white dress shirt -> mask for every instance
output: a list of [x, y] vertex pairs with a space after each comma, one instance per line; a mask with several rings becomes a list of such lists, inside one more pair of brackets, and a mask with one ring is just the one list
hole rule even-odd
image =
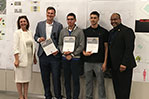
[[46, 23], [46, 39], [52, 38], [51, 37], [52, 30], [53, 24], [54, 23], [50, 24]]

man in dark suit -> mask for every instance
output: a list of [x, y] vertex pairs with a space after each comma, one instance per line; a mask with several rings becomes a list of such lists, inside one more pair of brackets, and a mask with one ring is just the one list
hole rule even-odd
[[60, 59], [61, 54], [57, 51], [48, 56], [45, 53], [42, 47], [41, 46], [40, 42], [44, 41], [49, 38], [51, 38], [55, 46], [58, 47], [58, 42], [59, 34], [62, 28], [63, 28], [62, 24], [59, 23], [54, 20], [55, 15], [56, 11], [53, 7], [48, 7], [46, 11], [47, 20], [39, 22], [36, 28], [36, 32], [34, 36], [34, 38], [37, 43], [39, 43], [38, 55], [40, 64], [40, 68], [41, 72], [42, 80], [44, 88], [45, 94], [46, 99], [52, 99], [52, 95], [50, 89], [50, 72], [52, 72], [52, 77], [54, 88], [55, 97], [58, 99], [62, 99], [61, 94], [60, 77]]
[[109, 50], [108, 57], [109, 63], [107, 64], [110, 64], [112, 71], [112, 77], [116, 99], [129, 99], [131, 86], [132, 79], [133, 69], [136, 65], [135, 59], [133, 53], [134, 47], [134, 43], [135, 37], [134, 33], [132, 29], [126, 26], [121, 23], [121, 18], [119, 14], [117, 13], [113, 13], [111, 17], [111, 25], [114, 27], [112, 28], [114, 29], [110, 30], [109, 41]]

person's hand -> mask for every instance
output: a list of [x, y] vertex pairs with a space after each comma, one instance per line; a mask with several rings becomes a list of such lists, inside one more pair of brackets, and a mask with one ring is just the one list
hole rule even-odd
[[92, 55], [93, 54], [90, 50], [90, 52], [87, 52], [83, 51], [83, 55], [88, 56]]
[[58, 53], [58, 51], [54, 52], [52, 53], [55, 57]]
[[63, 53], [64, 55], [68, 55], [72, 53], [73, 52], [68, 51]]
[[19, 60], [15, 60], [14, 64], [16, 68], [19, 67]]
[[102, 67], [102, 71], [105, 72], [106, 70], [106, 63], [103, 63]]
[[67, 55], [66, 58], [67, 60], [71, 60], [72, 58], [72, 56], [71, 55]]
[[33, 61], [35, 65], [36, 63], [37, 65], [37, 59], [34, 57]]
[[39, 42], [45, 41], [45, 38], [44, 37], [40, 37]]
[[126, 70], [126, 66], [122, 65], [120, 65], [120, 72], [122, 72]]

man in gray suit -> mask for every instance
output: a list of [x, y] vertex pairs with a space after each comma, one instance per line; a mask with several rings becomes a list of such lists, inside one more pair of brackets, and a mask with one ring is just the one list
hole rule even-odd
[[44, 88], [45, 94], [46, 99], [52, 99], [52, 95], [50, 89], [50, 73], [52, 73], [52, 77], [54, 88], [55, 97], [58, 99], [62, 99], [61, 93], [60, 78], [60, 61], [61, 55], [60, 51], [57, 51], [48, 56], [45, 53], [40, 43], [46, 40], [47, 39], [51, 38], [56, 47], [58, 46], [58, 42], [59, 34], [62, 28], [63, 28], [62, 24], [59, 23], [54, 20], [55, 15], [56, 11], [53, 7], [48, 7], [46, 11], [46, 15], [47, 19], [38, 23], [36, 28], [36, 32], [34, 36], [35, 41], [38, 43], [39, 43], [38, 55], [40, 64], [41, 75]]

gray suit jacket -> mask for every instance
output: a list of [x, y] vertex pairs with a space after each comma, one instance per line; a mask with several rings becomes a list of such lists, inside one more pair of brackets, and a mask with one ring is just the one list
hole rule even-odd
[[[46, 40], [46, 20], [44, 21], [42, 21], [38, 23], [36, 28], [36, 32], [34, 36], [35, 41], [38, 43], [39, 43], [38, 54], [39, 58], [42, 54], [43, 52], [43, 49], [40, 44], [37, 40], [39, 39], [37, 38], [44, 37]], [[53, 26], [52, 30], [51, 37], [56, 47], [58, 46], [58, 44], [59, 34], [63, 27], [62, 24], [59, 23], [55, 21], [53, 21]]]

